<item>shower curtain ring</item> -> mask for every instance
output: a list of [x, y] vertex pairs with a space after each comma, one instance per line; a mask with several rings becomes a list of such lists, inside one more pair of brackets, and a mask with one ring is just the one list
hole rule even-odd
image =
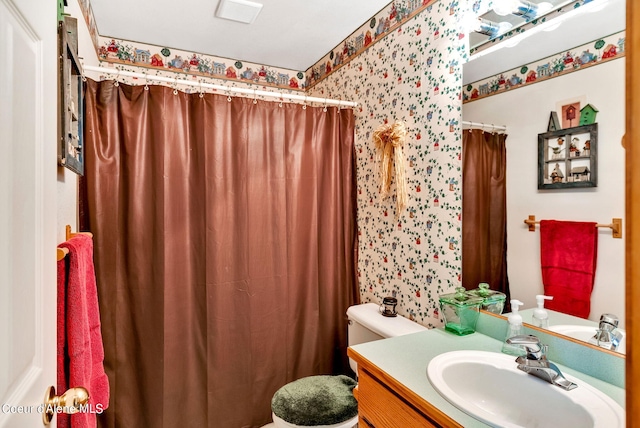
[[306, 110], [307, 106], [306, 103], [307, 105], [307, 95], [304, 95], [304, 99], [302, 109], [305, 110]]
[[327, 97], [326, 99], [325, 97], [324, 102], [323, 112], [327, 112]]
[[119, 83], [118, 79], [120, 75], [120, 70], [118, 67], [117, 71], [116, 78], [115, 76], [114, 86], [119, 86]]
[[144, 90], [147, 91], [149, 90], [147, 74], [145, 72], [144, 75], [144, 79], [145, 83], [144, 86]]
[[173, 94], [176, 95], [178, 94], [178, 92], [177, 88], [178, 82], [177, 78], [175, 79], [174, 80], [172, 85], [173, 89]]
[[280, 97], [280, 99], [279, 104], [278, 104], [281, 109], [283, 106], [283, 95], [281, 92]]
[[257, 90], [255, 89], [254, 88], [253, 93], [254, 91], [253, 104], [257, 104]]
[[202, 80], [200, 80], [199, 83], [199, 97], [202, 98], [204, 97], [204, 93], [202, 85]]
[[231, 93], [229, 89], [225, 92], [227, 92], [227, 101], [230, 102], [232, 101], [232, 98], [230, 94]]

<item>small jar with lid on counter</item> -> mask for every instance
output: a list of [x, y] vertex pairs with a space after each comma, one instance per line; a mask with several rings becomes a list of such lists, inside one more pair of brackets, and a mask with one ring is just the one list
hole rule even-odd
[[479, 310], [483, 302], [483, 298], [470, 295], [467, 293], [464, 287], [456, 287], [456, 293], [446, 294], [439, 297], [440, 308], [444, 317], [445, 325], [445, 330], [449, 331], [460, 336], [474, 333], [479, 315]]
[[475, 297], [481, 297], [483, 301], [481, 309], [497, 314], [502, 314], [505, 305], [506, 297], [504, 293], [490, 289], [489, 283], [480, 283], [477, 289], [467, 291], [468, 294]]

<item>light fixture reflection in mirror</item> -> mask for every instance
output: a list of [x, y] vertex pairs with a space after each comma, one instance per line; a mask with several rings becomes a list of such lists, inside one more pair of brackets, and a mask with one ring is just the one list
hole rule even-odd
[[[499, 43], [495, 43], [490, 47], [472, 53], [469, 58], [469, 61], [492, 53], [502, 48], [516, 46], [524, 39], [535, 36], [537, 32], [550, 32], [561, 26], [565, 21], [577, 19], [579, 15], [597, 14], [605, 9], [610, 4], [618, 0], [594, 0], [584, 4], [579, 7], [569, 8], [562, 13], [549, 17], [545, 20], [541, 20], [538, 24], [530, 28], [525, 31], [517, 32], [512, 36], [506, 38]], [[518, 15], [507, 10], [513, 10], [509, 4], [520, 3], [531, 3], [518, 0], [499, 1], [495, 0], [496, 4], [493, 9], [494, 15], [506, 16]], [[563, 5], [566, 6], [566, 3], [561, 3], [554, 5], [546, 2], [538, 3], [538, 11], [536, 17], [548, 14], [553, 9]], [[476, 49], [493, 40], [495, 36], [487, 40], [471, 45], [471, 48]], [[527, 18], [526, 22], [512, 24], [511, 30], [522, 27], [531, 21]], [[475, 30], [479, 34], [487, 34]], [[470, 14], [469, 19], [473, 19]], [[490, 18], [489, 22], [494, 22]]]
[[471, 29], [475, 32], [489, 36], [491, 39], [499, 36], [507, 32], [513, 27], [511, 23], [505, 22], [496, 23], [485, 19], [481, 18], [477, 20], [475, 26]]
[[548, 2], [534, 3], [529, 1], [511, 0], [504, 0], [496, 2], [493, 9], [498, 15], [505, 16], [512, 14], [524, 18], [522, 19], [530, 20], [544, 14], [552, 9], [553, 5]]

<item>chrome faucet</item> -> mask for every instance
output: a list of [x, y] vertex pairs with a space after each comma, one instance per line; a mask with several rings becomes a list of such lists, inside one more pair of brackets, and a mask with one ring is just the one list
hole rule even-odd
[[507, 343], [522, 346], [526, 351], [526, 355], [519, 357], [515, 360], [518, 364], [517, 368], [529, 374], [533, 375], [568, 391], [578, 387], [575, 383], [571, 382], [565, 378], [558, 367], [546, 359], [547, 346], [540, 343], [538, 337], [531, 335], [518, 335], [507, 339]]
[[598, 329], [593, 337], [589, 339], [589, 343], [591, 343], [606, 349], [615, 350], [618, 348], [622, 339], [622, 334], [617, 329], [619, 322], [619, 318], [615, 315], [606, 313], [601, 315]]

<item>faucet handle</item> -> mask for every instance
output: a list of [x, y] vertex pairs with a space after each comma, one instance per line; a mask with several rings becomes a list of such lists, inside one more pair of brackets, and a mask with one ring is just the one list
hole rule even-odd
[[619, 319], [616, 315], [608, 313], [606, 313], [601, 315], [600, 320], [599, 328], [604, 330], [611, 331], [619, 326]]
[[518, 335], [507, 339], [507, 343], [514, 345], [518, 345], [524, 347], [527, 353], [527, 359], [532, 360], [538, 360], [543, 359], [546, 353], [547, 349], [547, 345], [541, 344], [539, 338], [533, 335]]

